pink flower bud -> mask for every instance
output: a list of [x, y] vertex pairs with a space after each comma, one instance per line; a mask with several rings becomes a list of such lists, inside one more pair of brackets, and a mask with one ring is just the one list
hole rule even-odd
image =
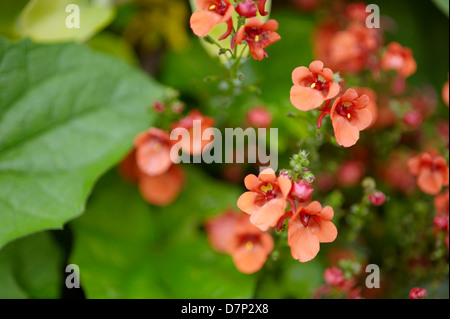
[[421, 299], [425, 298], [427, 294], [427, 291], [428, 290], [416, 287], [410, 291], [410, 299]]
[[336, 267], [331, 267], [333, 268], [327, 268], [324, 273], [324, 278], [327, 284], [331, 286], [338, 286], [343, 283], [345, 278], [344, 277], [342, 270]]
[[413, 110], [405, 114], [403, 118], [404, 123], [412, 127], [418, 127], [423, 122], [423, 118], [421, 114], [418, 112]]
[[300, 182], [296, 182], [292, 184], [292, 186], [290, 194], [291, 195], [299, 201], [302, 202], [308, 202], [311, 198], [312, 194], [314, 190], [310, 185], [309, 183], [303, 180], [298, 181]]
[[386, 199], [386, 195], [380, 191], [377, 191], [369, 195], [369, 199], [374, 206], [379, 206], [383, 205]]
[[449, 221], [448, 216], [441, 215], [437, 215], [439, 216], [434, 217], [433, 224], [440, 230], [446, 231], [447, 230]]
[[257, 107], [252, 109], [247, 113], [247, 120], [248, 124], [254, 127], [261, 128], [269, 128], [272, 122], [272, 115], [263, 107]]
[[161, 113], [165, 111], [165, 106], [162, 102], [158, 101], [155, 101], [153, 105], [153, 108], [156, 112]]
[[253, 0], [246, 0], [244, 1], [243, 1], [238, 4], [235, 9], [238, 14], [243, 17], [248, 18], [256, 17], [258, 9], [257, 8]]

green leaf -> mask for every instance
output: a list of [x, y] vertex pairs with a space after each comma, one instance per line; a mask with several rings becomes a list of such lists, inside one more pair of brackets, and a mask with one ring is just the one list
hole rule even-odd
[[48, 232], [43, 232], [20, 239], [6, 246], [0, 253], [0, 299], [37, 298], [59, 298], [62, 286], [62, 280], [64, 272], [61, 249]]
[[449, 17], [449, 1], [447, 0], [432, 0], [433, 3], [448, 17]]
[[[114, 16], [114, 8], [96, 1], [84, 0], [31, 0], [22, 12], [18, 20], [18, 30], [21, 36], [28, 37], [36, 41], [46, 42], [61, 41], [85, 41], [91, 37], [110, 23]], [[66, 12], [67, 6], [72, 4], [77, 5], [79, 9], [79, 19], [80, 23], [79, 28], [68, 28], [66, 24], [66, 19], [72, 22], [72, 11]]]
[[74, 247], [70, 260], [79, 266], [81, 282], [88, 298], [247, 298], [252, 295], [254, 284], [254, 277], [241, 274], [235, 269], [230, 256], [216, 253], [208, 244], [205, 233], [200, 229], [206, 216], [219, 213], [222, 209], [236, 202], [236, 198], [232, 198], [233, 190], [227, 195], [221, 192], [226, 189], [226, 185], [215, 181], [196, 170], [189, 169], [187, 173], [189, 181], [188, 185], [174, 205], [160, 209], [149, 206], [142, 200], [136, 188], [123, 182], [113, 173], [107, 175], [98, 183], [88, 204], [86, 214], [71, 223], [75, 238]]
[[84, 202], [97, 178], [120, 160], [131, 147], [133, 138], [151, 125], [154, 115], [147, 111], [153, 100], [162, 98], [166, 90], [143, 74], [118, 60], [96, 53], [76, 44], [40, 45], [26, 41], [15, 43], [0, 40], [0, 147], [0, 247], [10, 240], [41, 230], [60, 228], [66, 222], [81, 214], [84, 209]]

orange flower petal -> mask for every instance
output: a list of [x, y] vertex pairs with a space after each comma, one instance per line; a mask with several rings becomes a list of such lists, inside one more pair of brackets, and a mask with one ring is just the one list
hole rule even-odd
[[241, 272], [245, 274], [251, 274], [256, 272], [260, 270], [263, 266], [267, 259], [267, 255], [264, 249], [260, 245], [256, 245], [250, 250], [246, 249], [245, 244], [235, 251], [232, 256], [233, 257], [233, 261], [237, 269]]
[[327, 206], [323, 208], [319, 215], [321, 219], [325, 220], [330, 221], [333, 219], [334, 215], [334, 211], [332, 207], [328, 206]]
[[174, 165], [165, 173], [158, 176], [149, 176], [145, 174], [140, 175], [138, 184], [139, 190], [142, 196], [147, 202], [157, 206], [166, 206], [172, 203], [178, 196], [184, 182], [184, 174], [180, 167]]
[[200, 37], [205, 37], [215, 26], [221, 22], [222, 18], [221, 16], [213, 12], [202, 10], [198, 10], [192, 14], [190, 21], [190, 25], [192, 30], [194, 34]]
[[296, 221], [292, 222], [291, 220], [288, 231], [288, 244], [291, 248], [292, 257], [302, 262], [307, 262], [315, 258], [320, 249], [320, 246], [318, 237], [310, 232], [308, 229], [305, 229], [301, 222]]
[[248, 214], [252, 214], [253, 212], [259, 208], [255, 203], [258, 194], [253, 192], [246, 192], [240, 196], [237, 202], [237, 206], [244, 212]]
[[411, 173], [412, 174], [417, 176], [420, 172], [420, 167], [421, 161], [420, 157], [412, 157], [414, 158], [410, 158], [407, 163], [408, 168]]
[[211, 245], [216, 251], [221, 252], [227, 252], [227, 243], [232, 236], [234, 236], [236, 226], [240, 219], [240, 216], [230, 211], [225, 213], [208, 221], [205, 226], [208, 235], [208, 239]]
[[321, 73], [324, 68], [324, 63], [321, 61], [317, 60], [310, 63], [309, 68], [313, 73]]
[[316, 224], [318, 225], [317, 230], [315, 233], [316, 237], [317, 236], [320, 243], [330, 243], [334, 241], [337, 237], [338, 232], [336, 226], [330, 221], [325, 220], [321, 220]]
[[283, 198], [286, 199], [289, 194], [292, 187], [292, 183], [290, 179], [286, 177], [282, 176], [281, 176], [277, 178], [278, 184], [278, 185], [280, 188], [283, 195]]
[[420, 172], [417, 182], [418, 185], [421, 190], [426, 193], [432, 195], [438, 195], [441, 190], [443, 186], [443, 179], [442, 175], [437, 172], [432, 171], [429, 169], [422, 169]]
[[271, 168], [266, 168], [268, 169], [264, 169], [259, 175], [258, 178], [264, 183], [266, 182], [271, 183], [275, 183], [277, 182], [277, 178], [275, 173], [273, 169]]
[[305, 207], [304, 206], [304, 211], [311, 215], [315, 215], [321, 212], [322, 211], [322, 207], [320, 203], [317, 201], [313, 201]]
[[339, 93], [341, 89], [339, 84], [335, 82], [334, 82], [330, 84], [328, 95], [324, 98], [327, 100], [331, 99], [337, 96]]
[[350, 121], [351, 125], [356, 126], [360, 131], [365, 129], [369, 127], [372, 122], [372, 113], [366, 108], [362, 109], [357, 109], [352, 116], [349, 121]]
[[332, 122], [334, 130], [337, 143], [342, 146], [346, 147], [350, 147], [356, 144], [359, 139], [360, 133], [359, 129], [355, 126], [351, 125], [349, 121], [343, 117], [339, 115], [334, 115], [336, 116], [332, 116]]
[[304, 111], [309, 111], [321, 106], [324, 101], [324, 97], [320, 91], [313, 89], [309, 87], [304, 87], [299, 85], [295, 85], [291, 88], [290, 95], [290, 99], [292, 104], [298, 109]]
[[172, 162], [170, 156], [170, 148], [168, 145], [164, 145], [158, 142], [149, 142], [138, 147], [136, 151], [136, 156], [137, 164], [140, 170], [144, 173], [150, 176], [155, 176], [160, 175], [164, 173], [172, 166]]
[[271, 31], [275, 31], [279, 28], [279, 24], [276, 20], [272, 19], [263, 24], [263, 28], [266, 30]]
[[308, 80], [313, 81], [314, 79], [311, 71], [307, 68], [303, 66], [302, 66], [295, 68], [292, 74], [292, 80], [294, 84], [299, 84], [305, 80]]
[[252, 174], [245, 176], [244, 183], [246, 188], [251, 191], [255, 190], [260, 187], [261, 182], [259, 178], [253, 174]]
[[270, 227], [274, 227], [277, 223], [280, 218], [284, 213], [286, 208], [286, 201], [282, 198], [276, 198], [278, 199], [273, 199], [267, 202], [257, 210], [253, 212], [250, 218], [251, 223], [263, 231], [267, 231]]

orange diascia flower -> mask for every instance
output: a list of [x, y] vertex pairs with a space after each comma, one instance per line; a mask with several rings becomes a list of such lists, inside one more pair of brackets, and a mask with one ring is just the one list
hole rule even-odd
[[334, 241], [337, 236], [337, 230], [335, 226], [331, 221], [334, 216], [334, 212], [332, 208], [328, 206], [323, 208], [319, 202], [315, 201], [304, 207], [300, 207], [288, 224], [288, 244], [291, 248], [291, 253], [293, 257], [301, 262], [306, 262], [311, 260], [316, 256], [320, 249], [320, 243], [329, 243]]
[[244, 26], [238, 30], [235, 36], [235, 42], [241, 45], [244, 40], [248, 43], [249, 49], [252, 56], [255, 60], [261, 60], [265, 57], [268, 57], [265, 48], [281, 39], [280, 35], [275, 32], [279, 27], [278, 22], [272, 19], [264, 23], [258, 18], [249, 18], [245, 26]]
[[[167, 142], [168, 134], [158, 129], [153, 128], [137, 136], [135, 140], [136, 147], [123, 159], [118, 168], [121, 175], [130, 182], [137, 183], [140, 192], [143, 198], [149, 203], [158, 206], [166, 206], [172, 203], [177, 197], [184, 183], [185, 178], [180, 166], [173, 165], [167, 153]], [[161, 143], [160, 147], [157, 143]]]
[[139, 177], [138, 184], [139, 190], [142, 196], [147, 202], [157, 206], [166, 206], [170, 204], [178, 197], [185, 180], [184, 174], [180, 166], [176, 165], [172, 165], [168, 171], [161, 175], [155, 176], [150, 176], [142, 173]]
[[274, 248], [274, 243], [272, 238], [269, 234], [262, 231], [250, 223], [248, 215], [242, 214], [237, 214], [231, 211], [227, 212], [208, 221], [206, 225], [206, 229], [208, 233], [208, 238], [213, 248], [220, 252], [227, 253], [233, 257], [233, 261], [237, 269], [243, 273], [250, 274], [260, 270], [266, 261], [268, 256]]
[[258, 177], [252, 174], [247, 176], [244, 181], [246, 188], [250, 191], [241, 195], [237, 203], [238, 207], [243, 211], [251, 215], [250, 220], [252, 224], [264, 231], [276, 225], [281, 216], [285, 213], [286, 205], [286, 199], [292, 187], [292, 183], [289, 178], [282, 176], [277, 178], [275, 172], [269, 168], [261, 172]]
[[329, 100], [335, 97], [339, 94], [340, 90], [339, 84], [333, 81], [333, 71], [328, 68], [324, 68], [323, 62], [319, 61], [315, 61], [310, 64], [309, 68], [302, 66], [295, 69], [292, 74], [292, 80], [294, 84], [290, 93], [290, 99], [292, 104], [297, 108], [303, 111], [308, 111], [321, 106], [324, 101]]
[[345, 147], [350, 147], [356, 144], [359, 139], [360, 134], [359, 132], [367, 128], [372, 122], [372, 114], [367, 108], [370, 101], [369, 97], [366, 94], [360, 95], [353, 89], [348, 89], [342, 96], [336, 99], [331, 109], [330, 114], [334, 130], [337, 143]]
[[398, 72], [398, 74], [404, 78], [406, 78], [412, 75], [416, 72], [417, 68], [417, 64], [413, 57], [411, 49], [401, 46], [398, 42], [393, 42], [388, 45], [387, 50], [382, 57], [381, 62], [381, 68], [384, 70], [394, 70]]
[[364, 22], [357, 20], [351, 22], [344, 30], [340, 30], [339, 26], [333, 23], [328, 22], [317, 29], [314, 36], [315, 42], [315, 53], [317, 57], [336, 71], [340, 71], [350, 73], [358, 73], [367, 68], [374, 68], [375, 64], [374, 54], [381, 44], [381, 35], [378, 28], [368, 29]]
[[137, 165], [140, 171], [150, 176], [155, 176], [163, 174], [169, 169], [172, 164], [170, 156], [170, 150], [172, 145], [169, 134], [162, 130], [152, 127], [147, 131], [140, 134], [135, 138], [134, 143], [136, 150], [136, 159]]
[[[193, 110], [185, 117], [178, 122], [171, 125], [172, 133], [179, 137], [179, 140], [173, 143], [181, 143], [182, 150], [189, 150], [190, 155], [200, 155], [204, 151], [206, 146], [211, 143], [214, 139], [212, 132], [212, 128], [215, 123], [215, 120], [209, 117], [205, 116], [198, 110]], [[184, 134], [178, 129], [186, 129], [189, 134], [189, 138], [183, 138]], [[203, 134], [208, 135], [208, 138], [203, 139]]]
[[422, 191], [431, 195], [437, 195], [441, 190], [443, 186], [449, 186], [449, 168], [445, 159], [441, 156], [434, 156], [429, 153], [424, 153], [408, 160], [408, 167], [412, 175], [418, 176], [417, 184]]
[[196, 0], [196, 3], [199, 10], [193, 13], [190, 20], [190, 25], [195, 35], [200, 37], [204, 37], [218, 24], [226, 22], [228, 26], [227, 32], [218, 40], [224, 40], [231, 32], [233, 28], [233, 25], [231, 17], [234, 9], [234, 6], [230, 4], [229, 0]]

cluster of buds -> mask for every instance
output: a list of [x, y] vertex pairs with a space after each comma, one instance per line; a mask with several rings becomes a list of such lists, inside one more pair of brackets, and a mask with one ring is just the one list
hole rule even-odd
[[318, 288], [314, 296], [316, 299], [324, 297], [333, 298], [361, 299], [361, 288], [357, 286], [357, 278], [361, 271], [361, 266], [358, 262], [350, 260], [340, 260], [337, 266], [327, 268], [324, 273], [324, 279], [326, 284]]

